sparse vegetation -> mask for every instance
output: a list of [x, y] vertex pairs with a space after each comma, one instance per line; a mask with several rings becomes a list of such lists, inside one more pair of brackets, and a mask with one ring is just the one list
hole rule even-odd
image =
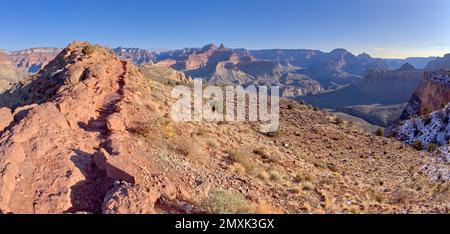
[[254, 153], [261, 156], [265, 156], [267, 155], [266, 150], [264, 147], [260, 147], [255, 149], [254, 148], [253, 153]]
[[379, 202], [377, 203], [382, 203], [384, 200], [384, 196], [381, 194], [376, 194], [375, 197], [375, 201]]
[[333, 164], [332, 163], [328, 163], [327, 166], [328, 169], [333, 172], [337, 172], [338, 171], [337, 167]]
[[434, 143], [431, 143], [427, 144], [427, 151], [430, 152], [434, 152], [438, 149], [438, 145]]
[[280, 137], [282, 135], [281, 128], [278, 128], [278, 129], [272, 132], [270, 132], [266, 133], [266, 136], [276, 138]]
[[314, 189], [314, 185], [310, 182], [304, 182], [302, 185], [302, 189], [305, 191], [310, 191]]
[[251, 160], [251, 156], [243, 151], [237, 150], [233, 150], [228, 152], [233, 162], [241, 165], [245, 168], [245, 172], [250, 175], [255, 175], [257, 171], [257, 167], [256, 163]]
[[423, 117], [424, 124], [425, 126], [430, 124], [432, 120], [432, 117], [428, 114]]
[[218, 189], [212, 191], [201, 203], [201, 207], [207, 212], [213, 214], [242, 214], [255, 213], [257, 208], [244, 198], [244, 196], [232, 190], [226, 190]]
[[175, 140], [178, 150], [184, 155], [189, 158], [192, 162], [196, 162], [198, 163], [205, 164], [209, 158], [206, 152], [205, 151], [203, 143], [204, 142], [199, 139], [190, 137], [181, 137]]
[[295, 107], [295, 104], [291, 103], [290, 102], [287, 106], [288, 109], [291, 110], [295, 109], [296, 105]]
[[413, 147], [417, 150], [423, 150], [423, 145], [421, 141], [420, 140], [416, 140], [413, 144]]
[[88, 56], [93, 54], [95, 50], [95, 46], [93, 45], [87, 45], [83, 47], [82, 51], [83, 55]]
[[266, 180], [270, 179], [270, 175], [265, 171], [261, 171], [258, 175], [258, 178], [262, 180]]
[[378, 136], [383, 137], [385, 136], [385, 132], [384, 128], [380, 128], [374, 133]]
[[135, 134], [140, 135], [144, 137], [148, 137], [152, 135], [153, 134], [153, 130], [150, 124], [142, 122], [138, 123], [137, 123], [135, 127], [131, 129], [130, 128], [130, 132], [134, 133]]
[[271, 180], [275, 182], [279, 182], [282, 178], [282, 175], [280, 174], [281, 173], [275, 170], [271, 170], [269, 173], [270, 177]]

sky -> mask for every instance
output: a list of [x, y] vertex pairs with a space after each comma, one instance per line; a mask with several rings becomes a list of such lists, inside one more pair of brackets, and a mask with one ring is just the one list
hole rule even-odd
[[10, 51], [34, 47], [62, 47], [75, 40], [87, 41], [104, 45], [113, 48], [118, 46], [151, 49], [170, 49], [190, 47], [200, 47], [209, 43], [222, 44], [231, 48], [264, 49], [270, 48], [315, 49], [327, 51], [337, 48], [344, 48], [355, 54], [366, 52], [375, 57], [392, 58], [439, 56], [450, 53], [450, 0], [225, 0], [65, 0], [28, 0], [14, 1], [0, 1], [0, 48]]

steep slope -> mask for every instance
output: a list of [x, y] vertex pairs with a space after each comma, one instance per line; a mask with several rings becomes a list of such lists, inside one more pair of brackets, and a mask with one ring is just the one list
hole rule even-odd
[[408, 104], [400, 117], [400, 120], [404, 120], [417, 116], [425, 115], [442, 108], [450, 101], [450, 70], [442, 70], [437, 72], [426, 72], [422, 81], [419, 87], [414, 93], [410, 99]]
[[428, 174], [436, 180], [450, 180], [450, 170], [448, 166], [450, 159], [449, 143], [450, 137], [450, 109], [449, 105], [450, 99], [450, 70], [442, 70], [438, 72], [427, 72], [420, 86], [414, 94], [400, 117], [394, 125], [389, 129], [388, 134], [399, 140], [415, 146], [420, 149], [426, 149], [433, 152], [433, 156], [424, 160], [429, 164], [425, 167]]
[[[281, 129], [272, 135], [260, 134], [257, 122], [175, 122], [170, 117], [170, 109], [176, 100], [170, 96], [172, 86], [160, 81], [161, 67], [148, 66], [143, 74], [132, 64], [118, 60], [108, 49], [79, 42], [70, 45], [35, 78], [23, 87], [29, 95], [22, 102], [32, 105], [0, 113], [11, 118], [0, 118], [7, 125], [0, 137], [0, 212], [5, 213], [192, 213], [278, 213], [419, 213], [424, 212], [445, 213], [449, 211], [449, 184], [444, 181], [434, 181], [422, 172], [420, 154], [427, 155], [397, 141], [372, 135], [327, 113], [282, 99], [281, 108]], [[235, 203], [220, 203], [231, 198]]]
[[56, 56], [61, 50], [57, 48], [33, 48], [20, 51], [15, 51], [11, 53], [11, 58], [15, 66], [21, 71], [31, 73], [35, 73], [42, 69], [46, 65], [52, 60], [56, 57]]

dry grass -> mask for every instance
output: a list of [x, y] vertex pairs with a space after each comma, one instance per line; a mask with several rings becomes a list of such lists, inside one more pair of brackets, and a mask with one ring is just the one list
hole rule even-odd
[[211, 192], [200, 204], [201, 208], [205, 210], [207, 213], [216, 214], [246, 214], [253, 213], [257, 212], [257, 207], [246, 200], [244, 196], [232, 190], [228, 190], [216, 189]]
[[305, 191], [309, 191], [314, 190], [315, 187], [314, 184], [313, 184], [310, 182], [306, 182], [302, 183], [302, 189]]
[[205, 150], [204, 142], [200, 139], [196, 137], [180, 137], [176, 139], [176, 145], [181, 154], [185, 155], [192, 162], [203, 164], [207, 163], [209, 159], [207, 152]]
[[236, 150], [232, 150], [228, 152], [233, 162], [241, 165], [245, 168], [245, 172], [250, 175], [257, 175], [258, 170], [257, 165], [251, 158], [251, 155], [245, 152], [246, 151]]

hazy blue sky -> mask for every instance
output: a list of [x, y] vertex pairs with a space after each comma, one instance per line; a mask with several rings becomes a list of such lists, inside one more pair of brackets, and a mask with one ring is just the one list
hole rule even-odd
[[0, 48], [11, 50], [42, 46], [51, 46], [62, 47], [74, 40], [84, 40], [113, 47], [169, 48], [198, 47], [208, 43], [223, 43], [228, 47], [234, 47], [255, 49], [264, 48], [309, 48], [329, 51], [335, 48], [345, 48], [354, 53], [366, 52], [378, 57], [395, 57], [441, 55], [450, 52], [450, 0], [316, 0], [312, 1], [290, 0], [207, 0], [121, 0], [29, 0], [13, 1], [0, 1]]

